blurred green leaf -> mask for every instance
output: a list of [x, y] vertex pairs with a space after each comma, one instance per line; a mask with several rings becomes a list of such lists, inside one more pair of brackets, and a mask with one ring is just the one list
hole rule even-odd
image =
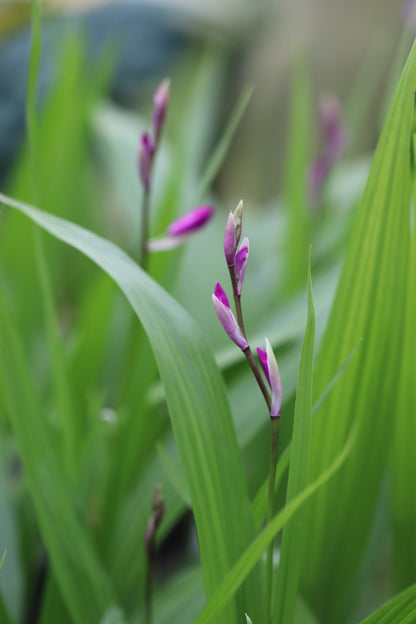
[[413, 585], [395, 597], [371, 615], [363, 620], [360, 624], [413, 624], [416, 620], [416, 585]]
[[41, 533], [69, 610], [76, 622], [96, 622], [111, 602], [113, 593], [107, 577], [97, 559], [91, 538], [85, 526], [77, 517], [70, 487], [62, 471], [59, 455], [43, 410], [40, 406], [38, 393], [28, 370], [21, 341], [6, 306], [3, 295], [0, 291], [0, 339], [2, 346], [0, 353], [0, 379], [6, 399], [11, 422], [19, 447], [31, 496], [35, 507]]

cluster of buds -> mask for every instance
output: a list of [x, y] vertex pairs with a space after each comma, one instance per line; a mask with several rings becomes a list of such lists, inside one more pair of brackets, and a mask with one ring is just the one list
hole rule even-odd
[[153, 98], [154, 106], [152, 116], [151, 132], [142, 132], [140, 137], [139, 148], [139, 170], [141, 181], [146, 192], [149, 192], [151, 187], [151, 174], [154, 156], [159, 145], [169, 102], [170, 79], [164, 79], [155, 92]]
[[[140, 137], [138, 160], [139, 175], [144, 191], [146, 200], [143, 206], [143, 212], [148, 212], [148, 198], [151, 190], [152, 180], [152, 168], [156, 152], [159, 146], [169, 103], [170, 79], [164, 79], [155, 92], [153, 98], [154, 104], [150, 132], [143, 132]], [[214, 215], [214, 208], [209, 205], [198, 206], [176, 220], [167, 227], [167, 237], [150, 240], [145, 240], [143, 245], [144, 253], [170, 250], [183, 242], [206, 225]], [[143, 229], [147, 229], [147, 215], [143, 221]], [[147, 239], [147, 231], [142, 234]]]
[[252, 354], [246, 335], [242, 316], [241, 299], [242, 286], [248, 261], [249, 249], [249, 240], [244, 238], [238, 250], [242, 231], [242, 222], [243, 204], [241, 200], [234, 212], [230, 211], [225, 230], [224, 243], [224, 252], [231, 280], [237, 317], [237, 320], [233, 313], [226, 293], [218, 281], [212, 297], [215, 310], [221, 324], [229, 337], [244, 353], [251, 367], [269, 408], [271, 418], [279, 418], [282, 404], [282, 388], [278, 366], [269, 342], [266, 338], [266, 350], [257, 348], [260, 364], [272, 392], [271, 400], [265, 387], [257, 365]]
[[331, 95], [327, 95], [322, 97], [319, 103], [319, 119], [323, 143], [322, 151], [312, 162], [309, 169], [309, 181], [311, 200], [315, 205], [320, 201], [324, 184], [330, 173], [334, 165], [341, 156], [346, 144], [346, 133], [341, 123], [341, 108], [337, 99]]

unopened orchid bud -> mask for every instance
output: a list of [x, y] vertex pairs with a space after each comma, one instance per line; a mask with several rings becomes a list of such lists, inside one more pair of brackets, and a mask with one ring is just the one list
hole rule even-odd
[[247, 265], [249, 253], [249, 242], [247, 237], [245, 237], [242, 242], [241, 248], [237, 253], [235, 257], [234, 263], [235, 269], [235, 274], [237, 281], [237, 291], [238, 295], [241, 295], [242, 287]]
[[154, 105], [152, 120], [152, 128], [155, 144], [157, 147], [163, 127], [167, 109], [169, 102], [170, 79], [164, 79], [155, 92], [153, 97]]
[[168, 234], [175, 237], [187, 235], [196, 232], [206, 225], [214, 215], [214, 208], [210, 205], [202, 205], [193, 209], [173, 222], [168, 227]]
[[260, 363], [264, 373], [272, 391], [272, 402], [270, 412], [271, 418], [276, 418], [280, 416], [282, 404], [282, 388], [278, 366], [273, 351], [269, 342], [266, 337], [266, 351], [257, 346], [257, 351]]
[[149, 252], [166, 251], [170, 250], [180, 245], [191, 236], [203, 228], [211, 219], [215, 212], [214, 208], [210, 205], [202, 205], [193, 209], [170, 224], [167, 229], [168, 237], [153, 239], [148, 241], [146, 247]]
[[233, 215], [235, 223], [235, 230], [236, 248], [237, 248], [241, 237], [242, 229], [242, 224], [243, 204], [243, 200], [240, 200], [240, 201], [234, 211]]
[[221, 285], [217, 282], [212, 297], [216, 313], [225, 331], [232, 341], [243, 350], [248, 347], [248, 343], [241, 330], [231, 310], [227, 296]]
[[139, 151], [139, 170], [140, 176], [143, 186], [146, 191], [150, 191], [151, 181], [151, 169], [153, 160], [154, 150], [155, 149], [153, 141], [148, 132], [143, 132], [140, 138]]
[[234, 217], [232, 212], [230, 211], [227, 222], [225, 230], [224, 241], [224, 252], [226, 260], [228, 266], [232, 266], [234, 263], [234, 259], [236, 251], [236, 225]]
[[341, 155], [346, 143], [346, 134], [341, 122], [341, 107], [339, 101], [335, 96], [329, 94], [322, 97], [319, 104], [319, 117], [325, 144], [324, 149], [331, 161], [337, 160]]

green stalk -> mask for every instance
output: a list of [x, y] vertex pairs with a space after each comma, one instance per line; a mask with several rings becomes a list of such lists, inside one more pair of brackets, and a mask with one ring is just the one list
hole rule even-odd
[[[280, 417], [271, 419], [271, 448], [268, 497], [268, 510], [267, 519], [269, 523], [274, 516], [275, 487], [275, 481], [278, 452], [279, 433]], [[271, 620], [272, 584], [273, 576], [273, 561], [274, 539], [272, 539], [267, 549], [266, 570], [265, 610], [265, 624], [270, 624]]]
[[141, 227], [140, 238], [139, 259], [139, 263], [142, 269], [146, 271], [147, 267], [147, 262], [148, 256], [147, 247], [149, 220], [150, 196], [150, 191], [145, 189], [144, 189], [142, 202], [141, 215]]

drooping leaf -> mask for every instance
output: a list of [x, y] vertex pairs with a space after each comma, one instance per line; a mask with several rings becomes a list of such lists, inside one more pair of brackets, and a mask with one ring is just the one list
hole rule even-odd
[[[171, 419], [191, 497], [198, 535], [205, 587], [208, 599], [232, 565], [254, 537], [254, 527], [241, 458], [237, 445], [223, 381], [209, 349], [199, 329], [179, 305], [135, 264], [133, 260], [113, 244], [76, 225], [0, 194], [0, 201], [22, 212], [56, 237], [84, 253], [105, 270], [118, 284], [140, 318], [151, 342], [164, 386]], [[254, 589], [260, 582], [259, 576], [254, 574], [249, 580], [251, 589], [235, 601], [223, 614], [224, 622], [231, 623], [244, 608], [261, 619], [260, 588]]]

